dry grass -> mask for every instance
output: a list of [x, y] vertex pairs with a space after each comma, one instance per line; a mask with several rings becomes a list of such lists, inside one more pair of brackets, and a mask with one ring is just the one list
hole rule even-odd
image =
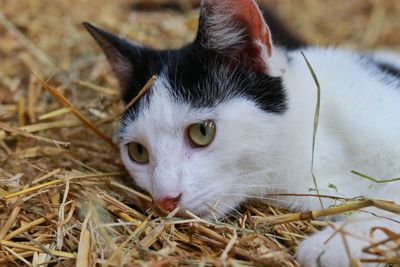
[[[148, 262], [151, 266], [174, 265], [240, 265], [299, 266], [292, 256], [298, 243], [308, 235], [330, 222], [314, 221], [317, 217], [349, 211], [372, 205], [399, 213], [399, 206], [382, 201], [364, 200], [354, 202], [345, 201], [342, 207], [301, 214], [289, 214], [285, 210], [255, 203], [244, 205], [242, 214], [236, 214], [227, 220], [213, 223], [205, 222], [188, 212], [188, 219], [173, 218], [173, 213], [163, 217], [156, 216], [149, 197], [122, 183], [128, 179], [111, 138], [116, 121], [124, 109], [119, 102], [116, 81], [110, 74], [108, 65], [80, 23], [86, 20], [144, 44], [158, 48], [175, 47], [193, 38], [197, 22], [197, 10], [190, 10], [191, 2], [180, 1], [187, 12], [183, 14], [170, 11], [135, 12], [129, 8], [134, 1], [44, 0], [14, 1], [0, 0], [0, 252], [0, 265], [15, 266], [27, 265], [40, 266], [92, 266], [96, 264], [103, 266], [132, 266]], [[400, 49], [400, 6], [397, 0], [353, 1], [340, 1], [294, 0], [288, 1], [268, 0], [299, 36], [313, 44], [343, 44], [350, 47]], [[399, 259], [388, 259], [386, 252], [398, 248], [399, 236], [382, 228], [389, 238], [383, 244], [373, 244], [365, 250], [376, 255], [378, 262], [399, 262]], [[392, 246], [391, 240], [397, 240], [397, 247]]]

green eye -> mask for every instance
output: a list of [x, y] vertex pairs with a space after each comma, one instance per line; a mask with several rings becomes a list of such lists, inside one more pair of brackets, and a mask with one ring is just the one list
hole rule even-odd
[[138, 163], [143, 164], [148, 163], [149, 161], [149, 155], [147, 150], [146, 147], [139, 143], [134, 142], [127, 144], [128, 148], [128, 152], [131, 159], [132, 160]]
[[216, 131], [215, 123], [211, 120], [207, 120], [200, 123], [196, 123], [189, 126], [188, 131], [188, 136], [190, 140], [195, 146], [202, 147], [208, 146], [214, 139]]

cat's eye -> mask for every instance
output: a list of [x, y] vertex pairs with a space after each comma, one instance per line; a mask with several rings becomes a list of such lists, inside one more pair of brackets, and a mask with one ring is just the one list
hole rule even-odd
[[131, 159], [132, 160], [136, 162], [141, 164], [145, 164], [149, 162], [149, 154], [147, 149], [146, 148], [146, 147], [139, 143], [133, 142], [127, 145], [129, 155]]
[[209, 145], [214, 140], [216, 131], [216, 127], [214, 122], [210, 120], [207, 120], [202, 122], [193, 124], [188, 127], [188, 136], [192, 144], [199, 147], [204, 147]]

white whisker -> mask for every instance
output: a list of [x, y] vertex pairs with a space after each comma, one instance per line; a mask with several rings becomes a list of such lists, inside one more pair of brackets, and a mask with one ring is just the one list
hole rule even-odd
[[[241, 212], [240, 213], [238, 209], [233, 206], [229, 205], [224, 202], [220, 200], [217, 203], [217, 205], [220, 204], [226, 207], [231, 211], [233, 211], [238, 214], [239, 217], [242, 217], [242, 213]], [[217, 208], [217, 206], [214, 207]]]
[[218, 221], [218, 217], [219, 218], [224, 216], [224, 213], [220, 213], [217, 208], [218, 207], [214, 205], [209, 203], [203, 202], [203, 203], [210, 211], [210, 212], [213, 216], [216, 221]]
[[284, 202], [292, 204], [294, 203], [292, 201], [284, 200], [277, 198], [261, 196], [255, 196], [257, 195], [252, 196], [252, 195], [241, 194], [237, 194], [231, 193], [233, 194], [225, 194], [228, 196], [233, 196], [244, 197], [248, 199], [268, 200], [270, 200], [276, 202]]
[[299, 190], [299, 187], [287, 185], [281, 184], [282, 185], [276, 184], [275, 186], [275, 184], [257, 185], [239, 184], [234, 184], [229, 186], [231, 186], [231, 188], [239, 188], [237, 189], [244, 188], [257, 188], [262, 187], [260, 188], [277, 189], [295, 189]]
[[240, 178], [249, 177], [262, 174], [266, 174], [273, 173], [278, 171], [278, 169], [265, 169], [261, 170], [252, 171], [245, 173], [241, 173], [236, 176], [231, 177], [233, 178]]
[[[300, 188], [299, 186], [295, 186], [286, 184], [230, 184], [231, 189], [243, 189], [260, 188], [269, 189], [275, 191], [282, 190], [289, 191], [287, 190], [293, 191], [290, 193], [297, 194], [302, 194], [310, 192], [310, 188]], [[320, 188], [320, 192], [324, 192], [327, 193], [332, 191], [322, 188]]]

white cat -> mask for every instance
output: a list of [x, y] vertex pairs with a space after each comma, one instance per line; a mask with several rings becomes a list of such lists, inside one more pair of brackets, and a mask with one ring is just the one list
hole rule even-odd
[[[313, 197], [286, 197], [268, 196], [273, 193], [310, 194], [310, 189], [316, 189], [311, 171], [314, 123], [317, 98], [317, 88], [301, 51], [312, 65], [321, 86], [319, 123], [316, 139], [313, 171], [320, 194], [349, 198], [361, 197], [400, 201], [400, 181], [378, 184], [350, 172], [354, 170], [381, 179], [400, 177], [400, 54], [380, 52], [373, 54], [364, 54], [329, 48], [305, 47], [289, 51], [273, 44], [270, 30], [254, 0], [203, 0], [197, 39], [180, 49], [158, 51], [126, 41], [86, 23], [85, 26], [103, 49], [120, 83], [123, 100], [128, 104], [153, 74], [158, 77], [147, 93], [124, 115], [119, 132], [119, 141], [122, 159], [138, 186], [148, 191], [161, 208], [170, 211], [177, 207], [207, 218], [214, 214], [222, 216], [247, 199], [254, 197], [261, 197], [294, 210], [302, 211], [321, 208], [320, 199], [325, 208], [336, 203], [332, 199]], [[329, 227], [305, 240], [299, 247], [296, 256], [304, 266], [350, 266], [350, 258], [369, 258], [361, 249], [368, 246], [372, 227], [382, 226], [400, 234], [400, 216], [371, 208], [352, 215], [333, 225], [353, 235], [344, 237], [338, 233], [331, 238], [335, 230]], [[385, 236], [378, 231], [374, 236], [379, 240]]]

